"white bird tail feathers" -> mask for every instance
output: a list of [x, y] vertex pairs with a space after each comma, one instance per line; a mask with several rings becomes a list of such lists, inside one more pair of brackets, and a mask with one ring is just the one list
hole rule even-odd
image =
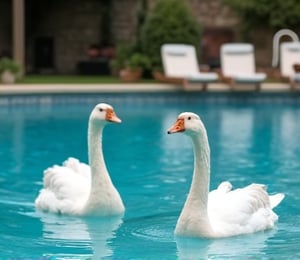
[[282, 193], [276, 193], [278, 194], [270, 195], [269, 194], [269, 198], [271, 206], [272, 209], [279, 205], [282, 200], [284, 199], [285, 195]]

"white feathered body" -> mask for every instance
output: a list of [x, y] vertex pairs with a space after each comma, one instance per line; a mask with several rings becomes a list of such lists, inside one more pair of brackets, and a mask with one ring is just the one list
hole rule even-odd
[[199, 198], [189, 196], [180, 216], [178, 220], [175, 233], [182, 236], [203, 237], [224, 237], [257, 232], [273, 228], [278, 219], [277, 214], [271, 209], [279, 204], [284, 197], [284, 195], [280, 193], [273, 195], [268, 195], [265, 186], [260, 184], [252, 184], [245, 187], [233, 190], [225, 190], [221, 187], [224, 183], [231, 184], [228, 182], [224, 182], [219, 185], [218, 189], [211, 191], [208, 196], [207, 209], [199, 207]]
[[210, 178], [210, 150], [206, 130], [198, 115], [188, 112], [180, 114], [175, 124], [169, 129], [169, 133], [183, 132], [190, 136], [194, 147], [194, 171], [190, 190], [176, 225], [175, 234], [182, 236], [197, 237], [208, 237], [212, 238], [225, 237], [256, 232], [273, 228], [278, 219], [278, 217], [272, 209], [278, 205], [284, 197], [284, 194], [280, 193], [273, 195], [269, 195], [266, 190], [266, 186], [261, 184], [252, 184], [242, 188], [232, 190], [232, 184], [226, 181], [220, 184], [216, 190], [209, 192]]
[[43, 188], [40, 193], [35, 202], [36, 207], [45, 211], [64, 214], [77, 214], [77, 213], [87, 200], [89, 194], [90, 178], [90, 169], [88, 165], [81, 163], [75, 158], [70, 158], [64, 162], [62, 166], [56, 165], [47, 169], [44, 171]]
[[113, 122], [120, 123], [121, 121], [116, 115], [113, 109], [110, 105], [102, 103], [95, 106], [90, 115], [88, 129], [88, 147], [89, 165], [80, 162], [74, 158], [70, 158], [64, 162], [62, 166], [56, 165], [47, 169], [44, 171], [43, 188], [40, 192], [35, 202], [36, 208], [45, 211], [54, 213], [74, 215], [93, 215], [104, 216], [119, 215], [123, 213], [125, 209], [119, 193], [113, 184], [108, 173], [104, 159], [102, 148], [102, 135], [104, 127], [109, 122]]
[[214, 232], [225, 235], [230, 233], [236, 235], [234, 234], [252, 233], [261, 230], [273, 228], [274, 225], [278, 218], [271, 208], [269, 198], [263, 186], [258, 184], [252, 184], [248, 186], [231, 191], [222, 195], [216, 201], [209, 196], [208, 205], [208, 210], [209, 218], [214, 228]]
[[36, 207], [44, 211], [61, 214], [76, 215], [99, 215], [103, 216], [120, 214], [125, 210], [120, 195], [111, 182], [102, 183], [105, 185], [110, 185], [105, 187], [94, 187], [102, 194], [97, 194], [89, 198], [91, 186], [91, 171], [89, 165], [80, 162], [74, 158], [70, 158], [64, 162], [62, 166], [56, 165], [47, 169], [44, 171], [43, 186], [44, 186], [35, 202]]

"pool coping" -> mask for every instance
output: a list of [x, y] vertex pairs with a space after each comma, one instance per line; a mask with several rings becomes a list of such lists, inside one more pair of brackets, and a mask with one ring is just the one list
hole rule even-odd
[[[179, 85], [174, 84], [154, 83], [110, 84], [104, 84], [98, 83], [100, 84], [13, 84], [9, 85], [5, 84], [0, 84], [0, 96], [22, 94], [64, 94], [71, 93], [75, 94], [88, 93], [121, 93], [140, 92], [144, 93], [175, 92], [196, 92], [203, 91], [202, 86], [196, 84], [186, 89]], [[259, 92], [291, 92], [289, 83], [263, 83]], [[232, 92], [232, 90], [228, 84], [222, 83], [209, 83], [206, 92]], [[254, 86], [238, 86], [234, 92], [255, 91]]]

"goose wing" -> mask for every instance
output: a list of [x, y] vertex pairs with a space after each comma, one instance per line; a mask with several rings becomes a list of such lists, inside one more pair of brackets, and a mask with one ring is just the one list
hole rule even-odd
[[43, 186], [35, 202], [36, 207], [39, 209], [55, 213], [73, 213], [82, 208], [87, 199], [90, 189], [90, 168], [87, 164], [81, 163], [77, 159], [73, 158], [69, 158], [64, 162], [62, 166], [56, 165], [47, 169], [44, 171]]
[[[250, 233], [266, 229], [272, 228], [278, 219], [278, 217], [272, 210], [270, 198], [266, 190], [266, 186], [259, 184], [252, 184], [240, 189], [231, 190], [227, 192], [223, 192], [222, 196], [214, 197], [212, 200], [209, 196], [208, 207], [208, 213], [211, 224], [216, 233], [222, 236], [234, 235], [246, 233]], [[279, 203], [277, 198], [277, 202]]]

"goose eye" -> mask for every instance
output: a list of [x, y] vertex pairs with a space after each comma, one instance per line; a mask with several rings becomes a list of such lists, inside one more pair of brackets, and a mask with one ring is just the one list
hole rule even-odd
[[99, 108], [99, 111], [102, 112], [105, 110], [103, 108]]
[[188, 117], [188, 120], [191, 120], [191, 117]]

